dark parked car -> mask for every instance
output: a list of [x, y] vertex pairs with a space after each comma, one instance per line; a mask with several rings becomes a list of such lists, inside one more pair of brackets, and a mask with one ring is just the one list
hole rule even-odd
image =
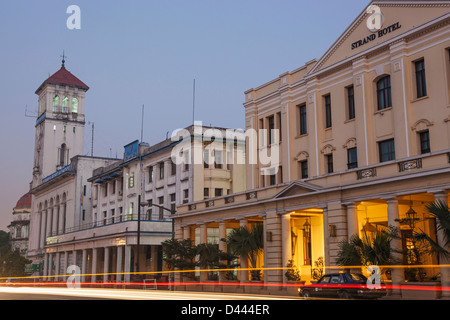
[[353, 299], [351, 298], [360, 299], [375, 299], [380, 298], [386, 295], [386, 290], [384, 285], [382, 284], [377, 288], [369, 288], [367, 285], [367, 279], [363, 274], [345, 273], [335, 273], [331, 274], [326, 274], [315, 283], [298, 288], [299, 295], [306, 298], [311, 297], [325, 297], [330, 298]]

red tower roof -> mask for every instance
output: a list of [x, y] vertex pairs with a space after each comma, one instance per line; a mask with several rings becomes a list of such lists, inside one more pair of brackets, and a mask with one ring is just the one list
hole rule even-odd
[[51, 84], [68, 86], [75, 87], [86, 90], [86, 91], [90, 88], [71, 73], [65, 68], [64, 63], [63, 64], [60, 70], [59, 70], [42, 83], [40, 87], [36, 90], [36, 95], [42, 89], [45, 84]]
[[15, 207], [16, 208], [29, 208], [31, 207], [31, 203], [32, 199], [31, 193], [26, 193], [28, 194], [23, 195], [18, 201]]

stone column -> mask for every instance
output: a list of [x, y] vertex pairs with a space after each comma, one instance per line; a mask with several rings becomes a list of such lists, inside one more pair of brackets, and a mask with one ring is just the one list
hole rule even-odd
[[45, 281], [46, 281], [49, 279], [47, 278], [49, 269], [48, 268], [49, 264], [48, 260], [49, 262], [49, 255], [50, 254], [46, 253], [44, 255], [44, 265], [43, 272]]
[[[441, 279], [441, 287], [450, 287], [450, 258], [440, 255], [439, 258], [440, 269]], [[437, 241], [439, 245], [444, 248], [448, 251], [450, 251], [450, 247], [446, 245], [446, 240], [445, 235], [443, 230], [439, 230], [439, 219], [436, 219], [437, 227], [438, 228], [437, 233]], [[448, 206], [448, 196], [446, 191], [442, 191], [434, 194], [435, 200], [442, 202]], [[441, 293], [441, 298], [450, 299], [450, 292], [443, 290]]]
[[[240, 281], [241, 283], [248, 282], [249, 278], [249, 274], [248, 270], [249, 266], [248, 259], [247, 257], [242, 257], [241, 255], [240, 260]], [[240, 222], [240, 227], [248, 227], [248, 221], [245, 219], [241, 219]]]
[[95, 283], [97, 279], [97, 268], [98, 252], [97, 248], [93, 247], [92, 250], [92, 275], [91, 279], [92, 283]]
[[357, 235], [359, 234], [358, 225], [357, 204], [356, 203], [352, 203], [347, 205], [347, 220], [348, 236], [348, 240], [350, 240], [352, 236], [356, 234]]
[[287, 269], [286, 269], [289, 261], [292, 257], [291, 234], [290, 214], [286, 213], [281, 216], [281, 236], [282, 252], [282, 256], [281, 265], [283, 277], [283, 283], [286, 284], [288, 280], [284, 275], [286, 273]]
[[184, 226], [183, 229], [183, 239], [186, 240], [190, 240], [191, 238], [191, 231], [190, 226]]
[[47, 218], [48, 210], [44, 210], [43, 213], [43, 217], [44, 221], [42, 222], [41, 227], [44, 230], [41, 230], [41, 239], [39, 239], [39, 240], [41, 244], [42, 245], [39, 247], [43, 249], [45, 247], [45, 243], [47, 235]]
[[123, 281], [122, 280], [122, 253], [123, 247], [121, 246], [117, 246], [117, 265], [116, 269], [117, 273], [116, 281], [119, 282]]
[[47, 268], [48, 266], [47, 275], [48, 276], [47, 278], [48, 280], [46, 281], [51, 281], [53, 280], [52, 275], [53, 275], [52, 268], [53, 262], [52, 264], [53, 255], [52, 253], [48, 253], [48, 261]]
[[[65, 251], [64, 254], [64, 274], [67, 275], [68, 263], [68, 251]], [[67, 280], [68, 276], [63, 277], [66, 278], [63, 280]]]
[[[207, 244], [207, 225], [205, 224], [201, 224], [199, 228], [200, 228], [200, 243], [203, 244]], [[207, 271], [202, 268], [204, 267], [200, 267], [203, 269], [200, 273], [200, 281], [203, 282], [208, 280], [208, 275]]]
[[[399, 232], [400, 230], [399, 215], [398, 200], [395, 198], [387, 200], [388, 222], [388, 227], [395, 227]], [[392, 296], [401, 296], [401, 290], [399, 287], [404, 280], [404, 269], [400, 268], [394, 267], [391, 272], [392, 283], [393, 287], [392, 292]], [[391, 240], [391, 256], [394, 261], [394, 264], [402, 264], [402, 254], [400, 253], [402, 249], [402, 242], [400, 238], [395, 238]]]
[[[225, 252], [227, 251], [227, 247], [226, 242], [220, 240], [226, 238], [226, 224], [224, 221], [220, 221], [222, 222], [219, 222], [219, 250], [223, 251], [221, 252]], [[225, 280], [226, 280], [225, 274], [227, 273], [225, 272], [219, 272], [219, 281], [221, 282]]]
[[110, 247], [104, 247], [104, 259], [103, 282], [108, 282], [109, 262]]
[[[46, 237], [50, 237], [52, 234], [52, 226], [53, 228], [52, 221], [52, 215], [53, 215], [52, 211], [52, 207], [51, 207], [47, 210], [46, 211], [46, 217], [47, 215], [46, 222]], [[44, 244], [46, 239], [47, 238], [44, 238]]]
[[124, 282], [130, 282], [131, 276], [130, 278], [131, 264], [131, 245], [125, 245], [125, 261], [124, 270], [125, 274], [124, 275]]
[[82, 264], [81, 271], [82, 275], [81, 276], [81, 282], [85, 282], [86, 281], [87, 259], [87, 249], [83, 249], [82, 252]]
[[57, 281], [59, 280], [60, 270], [60, 252], [56, 252], [55, 257], [56, 261], [55, 266], [55, 281]]
[[77, 260], [77, 256], [75, 248], [72, 252], [72, 265], [77, 265], [78, 267]]

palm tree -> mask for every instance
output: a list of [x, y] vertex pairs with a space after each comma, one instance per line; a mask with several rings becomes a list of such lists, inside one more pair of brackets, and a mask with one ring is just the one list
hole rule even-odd
[[424, 232], [414, 234], [417, 240], [426, 242], [429, 246], [428, 252], [438, 255], [445, 258], [449, 258], [450, 256], [449, 245], [450, 247], [450, 211], [447, 203], [441, 200], [437, 200], [434, 202], [432, 202], [426, 205], [426, 209], [428, 213], [429, 213], [437, 219], [437, 232], [442, 234], [443, 243], [441, 244], [438, 243]]
[[198, 253], [198, 265], [204, 269], [208, 269], [208, 280], [217, 280], [217, 273], [209, 270], [216, 269], [220, 268], [220, 259], [222, 251], [219, 250], [219, 245], [215, 243], [203, 243], [196, 246], [196, 249]]
[[371, 241], [367, 235], [362, 239], [356, 234], [351, 237], [349, 241], [340, 241], [337, 264], [341, 266], [358, 266], [381, 265], [387, 265], [392, 264], [390, 242], [390, 235], [388, 231], [378, 230]]
[[[232, 251], [230, 252], [236, 254], [243, 258], [247, 258], [252, 268], [257, 268], [257, 261], [258, 257], [263, 251], [264, 246], [263, 237], [263, 225], [259, 223], [254, 225], [250, 228], [244, 226], [234, 230], [227, 236], [227, 240], [228, 248]], [[252, 280], [260, 280], [260, 270], [251, 270]]]

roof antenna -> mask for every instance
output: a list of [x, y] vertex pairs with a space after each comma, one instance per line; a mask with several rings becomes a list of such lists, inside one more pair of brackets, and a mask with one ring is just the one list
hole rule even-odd
[[192, 107], [193, 111], [193, 116], [192, 123], [194, 126], [195, 120], [195, 95], [196, 85], [196, 81], [194, 77], [193, 84], [193, 109]]
[[141, 122], [141, 143], [143, 142], [143, 138], [144, 122], [144, 103], [142, 106]]

